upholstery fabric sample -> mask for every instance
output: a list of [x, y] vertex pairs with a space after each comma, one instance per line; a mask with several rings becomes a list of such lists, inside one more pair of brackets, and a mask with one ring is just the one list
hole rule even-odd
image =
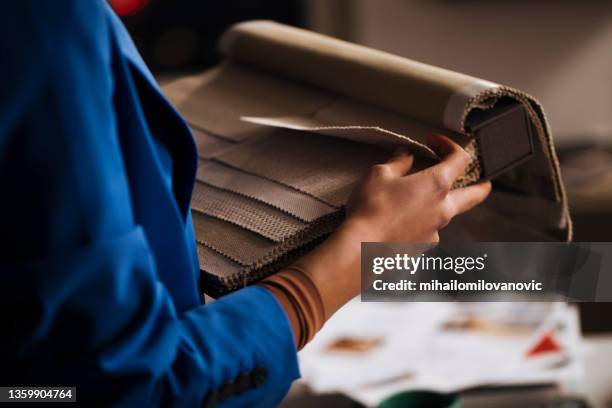
[[214, 159], [228, 165], [281, 183], [313, 196], [335, 207], [339, 207], [345, 204], [353, 185], [363, 174], [365, 170], [374, 165], [385, 162], [393, 152], [380, 147], [312, 134], [306, 134], [289, 130], [278, 130], [267, 136], [247, 141], [225, 151]]
[[[482, 111], [497, 109], [509, 101], [519, 103], [527, 112], [534, 135], [534, 157], [509, 171], [506, 178], [510, 183], [504, 187], [528, 196], [541, 196], [556, 203], [562, 210], [562, 215], [557, 224], [557, 230], [550, 239], [571, 240], [572, 230], [566, 196], [550, 131], [541, 105], [532, 97], [518, 90], [478, 78], [425, 64], [303, 30], [268, 21], [253, 21], [235, 25], [226, 32], [221, 40], [221, 48], [229, 61], [246, 65], [334, 93], [340, 98], [348, 98], [394, 113], [438, 130], [462, 133], [471, 136], [466, 124], [467, 117]], [[337, 126], [349, 125], [344, 118], [337, 114], [325, 117], [328, 123]], [[305, 116], [288, 113], [277, 115], [255, 115], [245, 112], [243, 116], [262, 117]], [[393, 125], [382, 118], [378, 126], [384, 128]], [[329, 108], [334, 104], [322, 106], [316, 115]], [[419, 138], [417, 133], [403, 136]], [[260, 58], [265, 49], [266, 58]], [[358, 121], [350, 125], [362, 125]], [[534, 183], [534, 178], [543, 178]]]
[[324, 217], [312, 223], [308, 227], [288, 239], [277, 243], [260, 235], [230, 223], [200, 213], [196, 211], [192, 211], [195, 229], [196, 241], [226, 256], [236, 262], [251, 269], [259, 268], [267, 263], [275, 260], [282, 256], [284, 252], [290, 251], [313, 240], [328, 234], [335, 230], [342, 220], [342, 215], [336, 213]]
[[289, 265], [307, 253], [326, 238], [327, 234], [309, 241], [303, 245], [284, 252], [279, 256], [257, 268], [253, 268], [240, 266], [238, 271], [235, 269], [238, 264], [215, 251], [203, 245], [198, 244], [202, 273], [201, 282], [201, 288], [202, 292], [216, 298], [227, 293], [257, 282], [270, 275]]
[[281, 184], [259, 177], [216, 162], [212, 161], [199, 166], [197, 173], [197, 180], [215, 187], [233, 192], [267, 204], [288, 213], [305, 222], [313, 221], [318, 218], [336, 211], [337, 209], [317, 199]]
[[192, 210], [192, 214], [195, 230], [196, 241], [201, 244], [213, 249], [241, 265], [246, 266], [266, 257], [272, 251], [275, 246], [275, 242], [264, 237], [258, 234], [219, 219]]
[[234, 143], [220, 137], [211, 135], [209, 132], [205, 132], [197, 128], [192, 126], [191, 129], [197, 147], [198, 155], [201, 159], [207, 160], [210, 159], [216, 155], [234, 144]]
[[241, 111], [256, 116], [287, 114], [310, 115], [335, 97], [331, 93], [298, 85], [293, 82], [265, 72], [230, 63], [210, 70], [201, 76], [191, 77], [165, 86], [164, 91], [190, 123], [202, 129], [235, 141], [240, 141], [260, 133], [260, 127], [240, 120]]
[[[218, 296], [259, 280], [301, 256], [338, 227], [344, 216], [343, 210], [355, 182], [373, 165], [385, 161], [396, 147], [408, 148], [416, 155], [416, 170], [432, 165], [440, 159], [425, 143], [429, 133], [444, 133], [468, 151], [472, 161], [454, 187], [472, 184], [487, 174], [487, 163], [512, 163], [493, 176], [493, 192], [485, 203], [455, 218], [440, 234], [442, 240], [508, 241], [571, 240], [572, 226], [551, 132], [541, 105], [532, 97], [517, 89], [269, 21], [240, 22], [226, 31], [219, 44], [226, 60], [219, 66], [201, 74], [177, 80], [163, 88], [194, 128], [200, 156], [206, 160], [196, 174], [199, 181], [191, 204], [205, 292]], [[526, 130], [528, 139], [515, 137], [513, 132], [496, 132], [502, 128]], [[499, 128], [477, 120], [492, 117]], [[517, 116], [501, 116], [505, 111], [522, 112]], [[520, 161], [511, 154], [522, 150]]]
[[205, 214], [231, 223], [261, 235], [275, 242], [279, 242], [290, 237], [306, 227], [306, 223], [288, 214], [262, 203], [234, 193], [219, 189], [196, 181], [192, 195], [191, 208]]
[[198, 258], [200, 265], [205, 266], [208, 274], [216, 276], [221, 279], [237, 275], [239, 275], [243, 268], [242, 266], [223, 255], [204, 245], [198, 243], [197, 248]]

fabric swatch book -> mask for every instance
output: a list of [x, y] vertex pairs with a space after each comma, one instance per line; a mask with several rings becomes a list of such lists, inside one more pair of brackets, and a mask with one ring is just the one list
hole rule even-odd
[[550, 129], [541, 106], [536, 100], [519, 90], [303, 30], [268, 21], [252, 21], [231, 26], [219, 42], [225, 61], [211, 70], [170, 83], [163, 89], [192, 127], [201, 160], [191, 205], [204, 288], [214, 298], [267, 277], [314, 247], [339, 226], [344, 216], [344, 206], [356, 181], [373, 165], [386, 161], [396, 147], [405, 146], [421, 159], [423, 167], [440, 160], [424, 141], [430, 133], [446, 134], [463, 146], [473, 160], [457, 183], [457, 187], [492, 178], [494, 191], [483, 205], [454, 219], [440, 234], [442, 240], [503, 241], [570, 241], [571, 222]]

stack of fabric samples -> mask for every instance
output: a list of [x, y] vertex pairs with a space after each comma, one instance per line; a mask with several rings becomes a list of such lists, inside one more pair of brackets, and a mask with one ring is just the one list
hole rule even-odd
[[387, 149], [316, 135], [303, 135], [298, 132], [284, 131], [240, 143], [236, 143], [192, 127], [197, 144], [200, 160], [191, 204], [200, 264], [203, 271], [203, 287], [210, 296], [218, 296], [258, 280], [272, 273], [306, 252], [336, 229], [344, 217], [343, 207], [353, 186], [365, 168], [385, 160], [390, 154]]
[[338, 227], [344, 218], [344, 208], [354, 185], [371, 166], [386, 161], [398, 146], [414, 152], [416, 170], [441, 160], [425, 143], [431, 133], [442, 133], [452, 138], [470, 154], [471, 162], [455, 186], [469, 185], [483, 178], [495, 177], [492, 195], [483, 205], [458, 217], [441, 232], [442, 240], [511, 241], [571, 240], [571, 221], [552, 138], [542, 109], [536, 100], [517, 90], [480, 79], [268, 21], [254, 21], [232, 26], [221, 38], [220, 47], [226, 58], [222, 64], [201, 74], [179, 79], [164, 87], [164, 91], [191, 125], [201, 158], [191, 204], [204, 293], [216, 297], [261, 280], [313, 248]]

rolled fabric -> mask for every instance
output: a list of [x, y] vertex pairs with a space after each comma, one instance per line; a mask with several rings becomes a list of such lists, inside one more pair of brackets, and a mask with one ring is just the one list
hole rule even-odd
[[[459, 73], [404, 58], [384, 52], [271, 21], [250, 21], [233, 25], [220, 39], [220, 48], [223, 54], [232, 59], [296, 80], [320, 87], [348, 97], [366, 102], [425, 123], [459, 132], [463, 131], [462, 115], [469, 100], [483, 91], [498, 88], [497, 84]], [[265, 58], [261, 57], [265, 49]]]

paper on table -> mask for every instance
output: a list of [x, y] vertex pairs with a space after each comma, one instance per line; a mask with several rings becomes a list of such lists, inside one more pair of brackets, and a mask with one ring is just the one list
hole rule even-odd
[[[532, 320], [536, 315], [545, 327], [553, 321], [565, 327], [559, 338], [564, 348], [563, 353], [539, 359], [526, 359], [526, 351], [533, 341], [532, 333], [520, 330], [503, 334], [488, 331], [443, 329], [457, 314], [462, 306], [448, 303], [414, 303], [410, 304], [378, 303], [359, 303], [356, 299], [339, 311], [312, 342], [299, 354], [303, 377], [315, 392], [342, 392], [369, 406], [373, 406], [393, 393], [410, 389], [428, 389], [444, 392], [453, 392], [473, 386], [545, 383], [573, 380], [580, 375], [580, 366], [577, 357], [577, 336], [576, 315], [564, 304], [552, 305], [547, 309], [534, 304], [506, 303], [482, 304], [480, 314], [482, 318], [498, 318], [491, 315], [492, 307], [507, 315], [515, 312]], [[368, 353], [330, 352], [328, 347], [336, 338], [363, 337], [366, 332], [368, 337], [382, 338], [379, 348]], [[532, 327], [532, 323], [519, 316], [514, 324], [505, 321], [503, 325]]]
[[[300, 366], [304, 377], [315, 391], [323, 392], [363, 385], [414, 372], [418, 367], [422, 347], [452, 311], [450, 304], [442, 303], [421, 304], [417, 303], [362, 303], [357, 300], [353, 300], [338, 311], [317, 335], [314, 340], [300, 352]], [[381, 339], [380, 345], [368, 353], [330, 352], [327, 347], [338, 338], [363, 338], [365, 334], [369, 338]]]

